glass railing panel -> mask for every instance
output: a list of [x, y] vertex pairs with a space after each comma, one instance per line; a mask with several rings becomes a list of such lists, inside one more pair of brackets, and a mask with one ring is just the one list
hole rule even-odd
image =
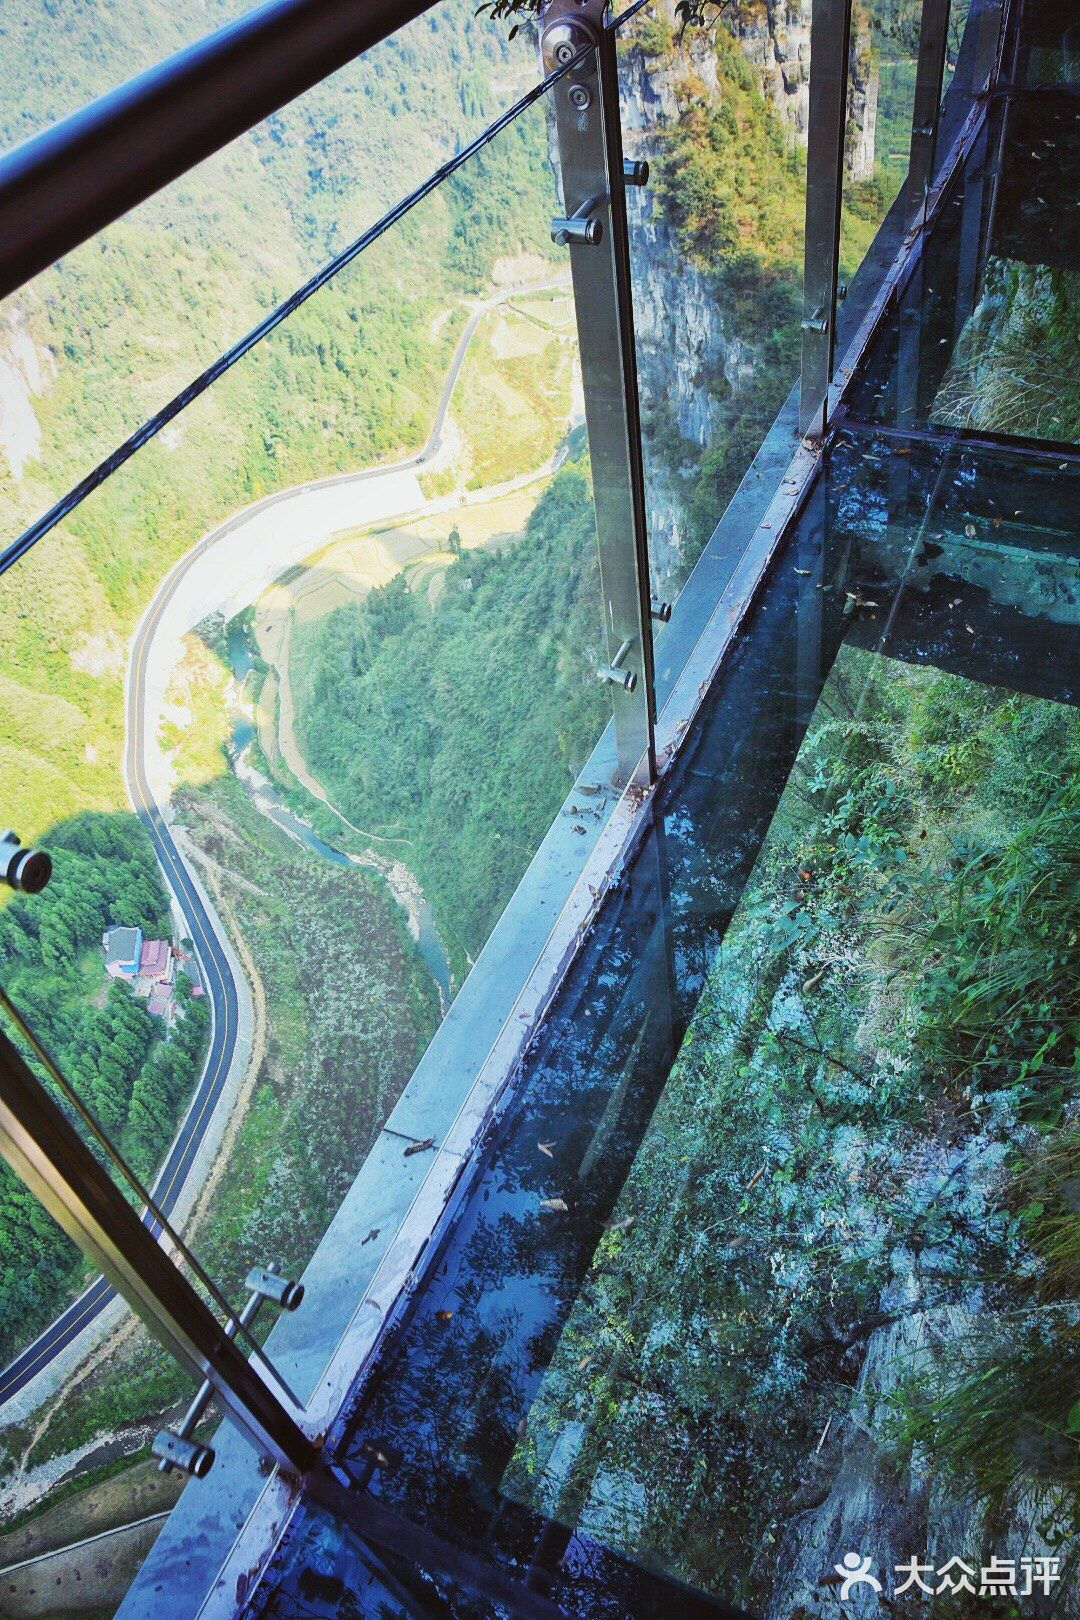
[[[4, 507], [0, 538], [6, 545], [224, 350], [478, 133], [535, 81], [536, 63], [523, 38], [509, 45], [504, 30], [475, 17], [469, 0], [447, 0], [290, 104], [65, 257], [0, 304], [0, 485]], [[18, 109], [27, 101], [38, 108], [43, 86], [66, 85], [72, 103], [47, 112], [70, 111], [96, 91], [109, 26], [146, 41], [147, 62], [166, 53], [182, 29], [194, 35], [225, 19], [229, 7], [215, 0], [178, 20], [177, 7], [109, 7], [104, 15], [68, 1], [19, 0], [0, 23], [21, 41], [18, 53], [0, 52], [0, 150], [19, 137]], [[394, 448], [392, 434], [374, 449]]]
[[[381, 1257], [557, 918], [556, 887], [540, 872], [485, 955], [484, 947], [545, 839], [559, 883], [585, 859], [621, 792], [610, 733], [613, 688], [596, 677], [607, 656], [568, 252], [550, 239], [559, 197], [548, 142], [550, 92], [525, 108], [103, 483], [0, 579], [8, 820], [56, 859], [55, 880], [34, 902], [13, 901], [3, 914], [6, 984], [117, 1147], [155, 1188], [207, 1275], [238, 1306], [248, 1267], [276, 1262], [292, 1276], [304, 1269], [374, 1145], [389, 1214], [350, 1241], [354, 1280], [313, 1316], [291, 1318], [286, 1377], [306, 1396], [361, 1296], [364, 1265]], [[131, 1321], [103, 1348], [104, 1314], [63, 1365], [73, 1391], [39, 1418], [20, 1466], [35, 1470], [70, 1452], [76, 1477], [108, 1433], [112, 1458], [125, 1460], [111, 1498], [135, 1501], [149, 1433], [191, 1395], [184, 1377]], [[419, 1061], [450, 1010], [459, 1020], [427, 1068]], [[457, 1011], [462, 984], [483, 954], [468, 1010]], [[19, 1431], [11, 1424], [0, 1435], [14, 1463]], [[227, 1489], [226, 1469], [192, 1489]]]
[[978, 0], [950, 5], [938, 0], [908, 6], [885, 4], [853, 7], [848, 75], [847, 128], [841, 225], [836, 360], [840, 363], [896, 260], [904, 254], [907, 232], [922, 223], [925, 209], [947, 166], [966, 119], [972, 114], [996, 55], [1002, 19], [1000, 0]]
[[[809, 23], [781, 27], [763, 7], [728, 7], [706, 27], [681, 29], [665, 10], [651, 6], [633, 16], [619, 31], [624, 148], [628, 158], [649, 160], [649, 186], [626, 188], [653, 585], [661, 599], [676, 595], [703, 553], [708, 559], [696, 585], [657, 640], [658, 688], [661, 697], [698, 631], [706, 597], [713, 601], [756, 520], [744, 516], [735, 535], [714, 537], [717, 525], [767, 438], [799, 374], [805, 187], [805, 128]], [[784, 425], [767, 473], [753, 481], [753, 498], [764, 507], [790, 457], [796, 428]]]
[[1080, 31], [1074, 11], [1068, 0], [1048, 0], [1023, 18], [1021, 49], [1019, 55], [1019, 81], [1034, 86], [1054, 87], [1080, 84]]
[[841, 217], [840, 258], [841, 297], [845, 295], [896, 199], [907, 184], [923, 5], [900, 0], [878, 0], [870, 5], [854, 0], [848, 61], [847, 118]]
[[17, 0], [0, 15], [0, 54], [3, 88], [0, 104], [0, 150], [4, 151], [81, 108], [89, 102], [252, 9], [247, 0], [199, 0], [188, 7], [144, 7], [122, 0], [89, 8], [74, 0]]
[[852, 392], [854, 414], [909, 429], [966, 430], [1074, 444], [1080, 431], [1075, 388], [1077, 280], [1069, 231], [1052, 229], [1050, 202], [1076, 158], [1078, 124], [1073, 106], [1023, 94], [1016, 98], [994, 98], [985, 130], [963, 175], [958, 178], [931, 233], [922, 261], [906, 287], [881, 356]]

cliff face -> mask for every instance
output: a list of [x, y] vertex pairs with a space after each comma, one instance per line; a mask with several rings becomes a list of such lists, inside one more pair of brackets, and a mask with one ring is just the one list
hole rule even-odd
[[21, 480], [26, 462], [41, 455], [41, 436], [34, 401], [55, 374], [56, 367], [51, 353], [35, 344], [21, 311], [16, 308], [11, 311], [0, 331], [0, 454], [16, 480]]
[[[750, 62], [755, 66], [763, 92], [779, 113], [793, 143], [805, 147], [808, 127], [812, 0], [750, 0], [732, 11], [732, 28]], [[869, 12], [864, 4], [854, 4], [849, 65], [847, 171], [854, 181], [870, 177], [874, 167], [879, 77], [873, 59]]]
[[[708, 269], [689, 259], [663, 209], [657, 182], [663, 181], [666, 141], [692, 97], [703, 96], [722, 108], [726, 94], [710, 30], [690, 31], [678, 42], [674, 0], [664, 0], [659, 15], [669, 27], [668, 43], [658, 43], [662, 27], [642, 41], [627, 42], [620, 59], [625, 149], [630, 156], [650, 159], [655, 183], [629, 195], [635, 310], [652, 549], [658, 576], [672, 575], [686, 557], [689, 525], [685, 504], [703, 454], [718, 442], [725, 398], [736, 401], [754, 385], [761, 363], [761, 346], [774, 334], [739, 322], [718, 296]], [[805, 147], [809, 98], [811, 0], [744, 0], [727, 20], [766, 100], [776, 112], [790, 149]], [[854, 180], [868, 177], [874, 165], [878, 80], [872, 57], [868, 13], [859, 4], [853, 32], [849, 97], [848, 171]]]
[[[675, 571], [687, 545], [685, 506], [689, 482], [702, 450], [711, 442], [717, 426], [717, 400], [709, 381], [722, 376], [734, 381], [746, 358], [703, 271], [687, 258], [652, 186], [628, 193], [635, 319], [652, 555], [658, 579]], [[664, 131], [680, 117], [680, 88], [689, 64], [678, 56], [657, 60], [636, 44], [622, 56], [621, 77], [625, 151], [636, 158], [648, 158], [655, 176], [663, 162]], [[715, 58], [696, 41], [691, 58], [703, 81], [713, 93], [718, 93]]]

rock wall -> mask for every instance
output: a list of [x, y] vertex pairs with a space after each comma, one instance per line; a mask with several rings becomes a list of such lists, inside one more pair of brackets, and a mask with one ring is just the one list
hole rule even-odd
[[[741, 365], [751, 358], [741, 353], [705, 274], [686, 258], [658, 202], [654, 187], [628, 191], [634, 301], [652, 556], [659, 579], [675, 571], [686, 545], [685, 496], [699, 454], [711, 441], [716, 425], [716, 398], [708, 383], [721, 374], [734, 383]], [[625, 151], [634, 158], [647, 158], [655, 167], [662, 150], [664, 130], [679, 117], [679, 88], [690, 66], [684, 55], [658, 61], [636, 46], [623, 55], [621, 73]], [[689, 51], [694, 70], [710, 90], [718, 93], [715, 57], [702, 42], [695, 40]], [[677, 470], [672, 464], [673, 438], [682, 441]]]
[[21, 480], [26, 462], [40, 456], [41, 432], [33, 401], [55, 376], [55, 363], [50, 353], [39, 349], [34, 342], [22, 312], [16, 307], [10, 311], [0, 329], [0, 452], [16, 480]]
[[[764, 93], [776, 108], [794, 144], [805, 146], [808, 127], [812, 0], [746, 0], [731, 12], [731, 28], [756, 70]], [[870, 19], [866, 4], [854, 4], [849, 62], [848, 122], [846, 150], [848, 172], [855, 181], [870, 177], [874, 168], [879, 77], [873, 58]]]
[[[652, 552], [659, 579], [677, 572], [687, 541], [686, 498], [702, 453], [714, 442], [718, 426], [720, 382], [736, 393], [754, 375], [754, 346], [734, 332], [704, 272], [685, 258], [651, 188], [629, 193], [633, 280]], [[675, 48], [664, 52], [637, 43], [623, 50], [620, 69], [626, 154], [661, 164], [665, 131], [679, 119], [682, 88], [691, 77], [717, 98], [723, 94], [709, 30], [689, 31]], [[735, 37], [758, 74], [763, 93], [777, 110], [794, 146], [805, 145], [809, 99], [811, 0], [745, 0], [729, 18]], [[873, 172], [878, 81], [871, 53], [868, 12], [859, 4], [853, 32], [849, 102], [848, 170], [856, 180]], [[675, 0], [664, 0], [658, 10], [676, 30]]]

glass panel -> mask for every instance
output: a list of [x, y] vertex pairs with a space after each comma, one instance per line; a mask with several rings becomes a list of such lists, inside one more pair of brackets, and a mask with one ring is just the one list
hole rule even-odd
[[846, 139], [841, 225], [840, 284], [845, 293], [907, 178], [912, 136], [912, 122], [922, 11], [920, 0], [853, 0], [849, 60]]
[[[5, 545], [327, 260], [373, 224], [535, 81], [537, 65], [523, 41], [509, 46], [504, 31], [474, 17], [470, 0], [447, 0], [202, 163], [0, 304], [0, 539]], [[111, 28], [146, 39], [147, 60], [167, 53], [188, 18], [192, 38], [230, 9], [218, 0], [196, 8], [135, 7], [122, 0], [92, 7], [69, 0], [21, 0], [3, 7], [4, 23], [21, 43], [15, 55], [0, 51], [0, 141], [5, 113], [15, 124], [26, 97], [36, 109], [44, 86], [60, 84], [75, 106], [96, 90]], [[318, 392], [317, 360], [297, 356], [297, 384]], [[391, 437], [375, 450], [395, 447]]]
[[[545, 98], [529, 107], [119, 470], [0, 580], [0, 696], [9, 821], [55, 857], [56, 877], [37, 901], [12, 900], [2, 915], [3, 980], [140, 1175], [151, 1177], [206, 1270], [238, 1305], [248, 1267], [276, 1262], [294, 1276], [305, 1266], [370, 1153], [384, 1204], [376, 1226], [358, 1202], [346, 1219], [349, 1276], [312, 1310], [281, 1318], [270, 1352], [302, 1397], [310, 1391], [431, 1164], [558, 913], [558, 885], [579, 869], [616, 800], [596, 542], [567, 251], [549, 238], [558, 203]], [[39, 1407], [60, 1376], [56, 1333], [34, 1384], [0, 1440], [35, 1481], [68, 1454], [82, 1501], [107, 1435], [112, 1512], [126, 1517], [152, 1472], [145, 1445], [164, 1412], [177, 1417], [191, 1391], [165, 1356], [128, 1322], [102, 1349], [106, 1313], [62, 1365], [75, 1381], [62, 1403]], [[23, 1336], [48, 1322], [50, 1268], [59, 1273], [52, 1308], [66, 1303], [64, 1257], [50, 1230], [6, 1231], [5, 1278], [39, 1261], [36, 1311]], [[217, 1503], [226, 1525], [259, 1475], [229, 1438], [199, 1500]], [[549, 864], [525, 881], [517, 909], [491, 934], [544, 838]], [[422, 1056], [453, 1003], [437, 1056]], [[116, 1602], [124, 1583], [117, 1575], [100, 1606]], [[475, 962], [476, 988], [459, 994]]]
[[[856, 1547], [891, 1600], [913, 1558], [935, 1582], [1011, 1560], [1016, 1587], [1061, 1592], [1069, 1574], [1076, 1278], [1060, 1257], [1077, 1236], [1072, 1194], [1077, 899], [1073, 858], [1078, 751], [1077, 474], [994, 454], [842, 438], [663, 794], [655, 827], [569, 979], [481, 1171], [367, 1392], [347, 1450], [358, 1477], [383, 1499], [580, 1613], [665, 1617], [695, 1602], [676, 1581], [744, 1612], [789, 1614], [808, 1606]], [[275, 1572], [263, 1614], [297, 1616], [332, 1569], [339, 1601], [370, 1579], [340, 1529], [302, 1516]]]
[[1024, 21], [1024, 36], [1020, 53], [1020, 80], [1032, 85], [1055, 86], [1080, 82], [1080, 30], [1071, 0], [1043, 0]]
[[1078, 122], [1074, 107], [1022, 95], [1009, 102], [996, 101], [974, 160], [952, 191], [921, 266], [907, 286], [882, 359], [853, 393], [854, 412], [901, 426], [971, 430], [1076, 443], [1080, 429], [1075, 386], [1078, 245], [1071, 212], [1052, 211], [1047, 199], [1058, 196], [1076, 161]]
[[[662, 699], [757, 520], [746, 510], [722, 533], [714, 531], [782, 409], [799, 373], [805, 185], [805, 128], [808, 87], [809, 17], [791, 21], [758, 6], [729, 8], [710, 28], [681, 31], [660, 9], [642, 11], [619, 31], [625, 154], [651, 163], [650, 184], [627, 192], [653, 584], [655, 594], [670, 600], [703, 554], [708, 559], [669, 627], [657, 630], [658, 693]], [[767, 469], [750, 481], [751, 506], [762, 512], [790, 458], [796, 427], [787, 421], [775, 433]]]

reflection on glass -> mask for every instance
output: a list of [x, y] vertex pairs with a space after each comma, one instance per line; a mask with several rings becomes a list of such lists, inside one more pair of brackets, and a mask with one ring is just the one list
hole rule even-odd
[[1034, 86], [1076, 85], [1080, 80], [1080, 26], [1070, 0], [1045, 0], [1024, 19], [1024, 36], [1020, 50], [1019, 80]]
[[950, 190], [922, 262], [906, 288], [882, 355], [853, 393], [854, 413], [905, 428], [929, 426], [1076, 443], [1080, 430], [1076, 380], [1078, 281], [1075, 265], [1078, 248], [1077, 211], [1052, 200], [1070, 193], [1080, 123], [1072, 106], [1025, 95], [1012, 101], [996, 100], [969, 165]]
[[[303, 1270], [611, 715], [611, 696], [595, 675], [604, 658], [595, 529], [567, 253], [549, 239], [557, 198], [543, 101], [530, 107], [128, 462], [0, 580], [0, 709], [9, 823], [54, 856], [54, 882], [35, 900], [13, 899], [0, 913], [1, 980], [119, 1149], [150, 1180], [215, 1283], [238, 1305], [248, 1267], [275, 1262], [293, 1276]], [[128, 1320], [107, 1350], [87, 1359], [106, 1325], [101, 1285], [72, 1394], [44, 1414], [26, 1449], [11, 1426], [36, 1410], [64, 1337], [54, 1320], [87, 1278], [86, 1267], [43, 1216], [23, 1208], [3, 1232], [8, 1354], [43, 1331], [3, 1436], [12, 1470], [71, 1452], [83, 1487], [104, 1435], [122, 1468], [109, 1500], [140, 1502], [148, 1435], [191, 1396], [184, 1375]], [[601, 759], [559, 833], [574, 850], [586, 847], [616, 799]], [[460, 1104], [442, 1072], [436, 1093], [412, 1098], [431, 1115], [410, 1170], [421, 1176]], [[514, 969], [523, 976], [553, 920], [536, 901]], [[308, 1379], [333, 1348], [332, 1325], [313, 1324]], [[512, 999], [509, 983], [485, 1001], [489, 1018]], [[371, 1234], [365, 1260], [390, 1244], [391, 1227]], [[471, 1048], [460, 1066], [463, 1084], [485, 1053]], [[131, 1569], [101, 1599], [115, 1603]], [[343, 1323], [357, 1299], [341, 1295]]]
[[[1044, 1546], [1018, 1501], [1033, 1501], [1054, 1538], [1070, 1522], [1075, 1279], [1060, 1257], [1076, 1235], [1069, 1190], [1078, 894], [1070, 851], [1076, 824], [1078, 611], [1069, 589], [1078, 548], [1074, 481], [1008, 456], [921, 449], [863, 437], [841, 441], [728, 670], [719, 681], [627, 885], [575, 969], [489, 1160], [376, 1378], [348, 1446], [350, 1463], [385, 1499], [510, 1566], [544, 1569], [552, 1594], [579, 1604], [599, 1563], [611, 1614], [675, 1613], [671, 1578], [758, 1613], [805, 1607], [839, 1558], [901, 1513], [923, 1561], [976, 1560], [999, 1537], [1020, 1566]], [[314, 1552], [300, 1537], [268, 1613], [289, 1616]], [[878, 1554], [887, 1579], [911, 1550], [899, 1541]]]
[[997, 172], [990, 198], [990, 232], [974, 307], [959, 336], [931, 411], [931, 420], [938, 425], [1074, 443], [1080, 440], [1080, 400], [1076, 372], [1080, 307], [1080, 211], [1075, 202], [1075, 179], [1080, 138], [1080, 115], [1069, 97], [1026, 95], [995, 109], [988, 136], [988, 150], [996, 156]]

